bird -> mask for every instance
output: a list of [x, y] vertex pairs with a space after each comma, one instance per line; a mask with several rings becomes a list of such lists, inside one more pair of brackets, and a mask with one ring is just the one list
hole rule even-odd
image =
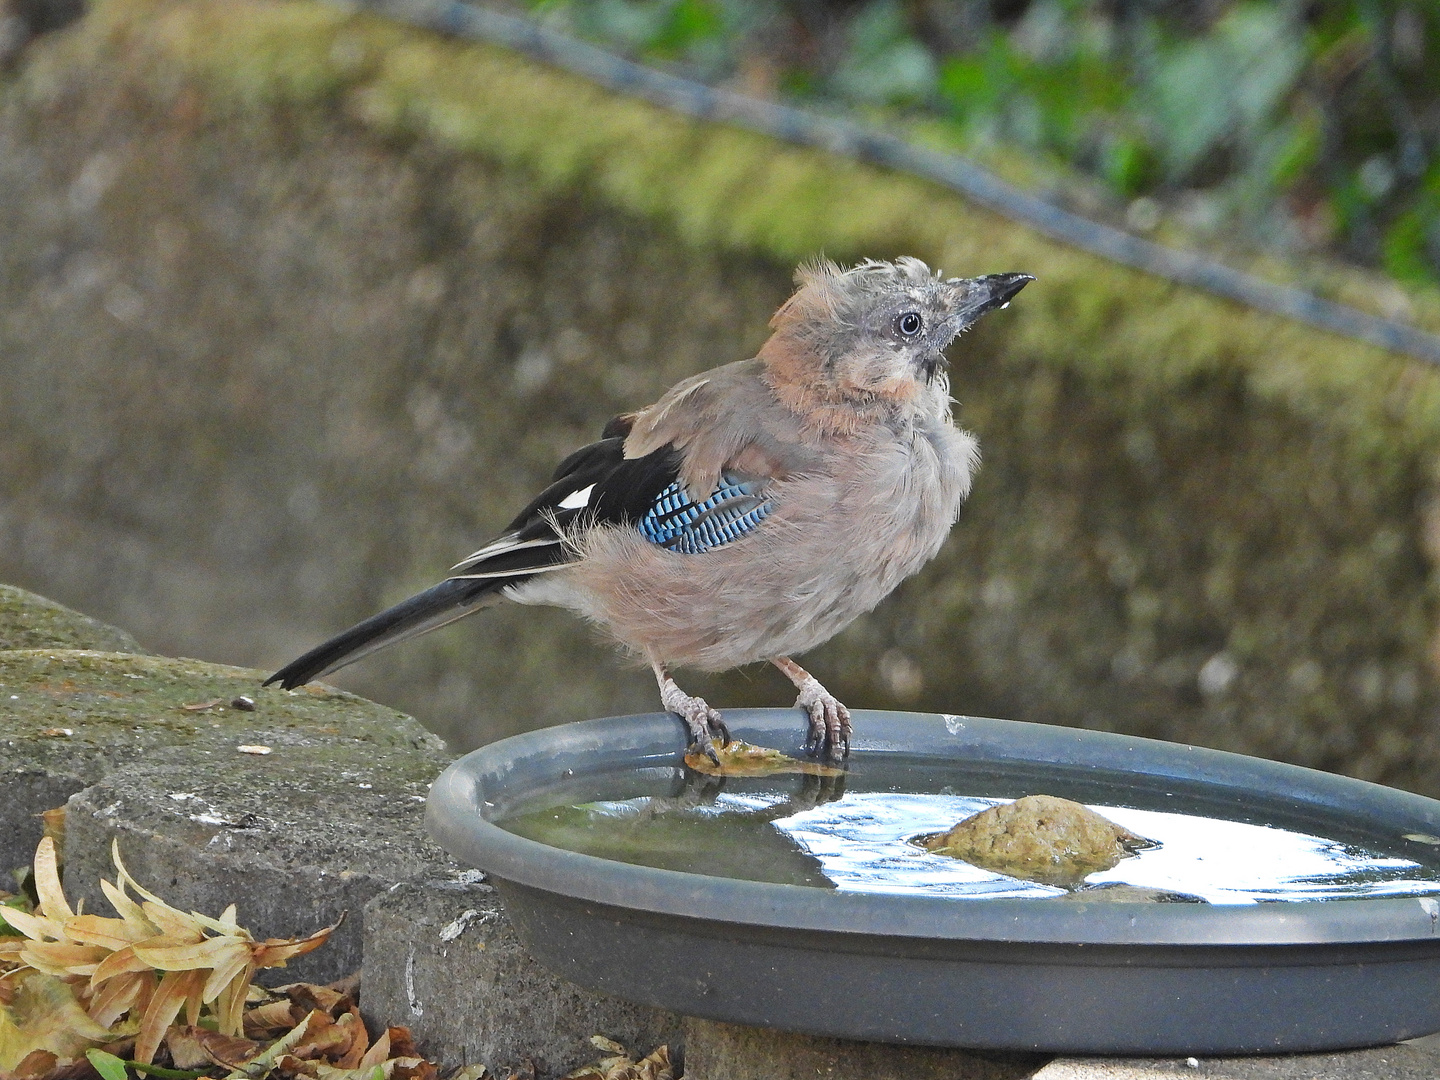
[[671, 669], [726, 670], [766, 660], [793, 681], [805, 723], [804, 752], [834, 760], [849, 756], [853, 727], [849, 709], [792, 658], [824, 643], [879, 603], [938, 553], [970, 492], [979, 459], [978, 442], [953, 422], [946, 349], [986, 313], [1005, 307], [1034, 277], [1020, 272], [948, 279], [915, 257], [868, 259], [846, 268], [820, 258], [798, 267], [794, 291], [769, 321], [770, 334], [755, 355], [679, 381], [652, 405], [611, 419], [598, 438], [561, 461], [550, 481], [498, 536], [456, 564], [444, 580], [316, 646], [265, 680], [291, 690], [395, 643], [436, 629], [500, 601], [561, 606], [596, 624], [654, 673], [663, 707], [683, 722], [693, 749], [718, 762], [715, 744], [732, 742], [720, 711], [678, 687]]

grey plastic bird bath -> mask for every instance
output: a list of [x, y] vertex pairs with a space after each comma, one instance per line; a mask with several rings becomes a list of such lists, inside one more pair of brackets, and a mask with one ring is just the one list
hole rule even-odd
[[[957, 1047], [1082, 1053], [1209, 1054], [1326, 1050], [1386, 1043], [1440, 1031], [1440, 903], [1428, 897], [1279, 902], [1242, 905], [898, 896], [706, 876], [596, 858], [525, 839], [493, 823], [542, 788], [628, 765], [678, 766], [685, 747], [681, 727], [672, 717], [656, 714], [575, 723], [516, 736], [475, 751], [452, 764], [433, 785], [427, 814], [430, 832], [454, 857], [489, 872], [523, 941], [542, 963], [580, 985], [640, 1003], [712, 1020], [854, 1039]], [[1364, 782], [1233, 754], [1112, 734], [990, 719], [857, 711], [854, 761], [945, 761], [1064, 775], [1072, 789], [1090, 774], [1112, 801], [1131, 791], [1183, 790], [1213, 809], [1263, 822], [1265, 809], [1382, 838], [1440, 835], [1440, 802]], [[799, 755], [802, 720], [794, 710], [735, 710], [725, 715], [735, 737]]]

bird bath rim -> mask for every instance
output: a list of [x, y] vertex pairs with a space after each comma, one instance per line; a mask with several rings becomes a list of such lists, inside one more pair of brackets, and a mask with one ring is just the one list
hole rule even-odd
[[[1060, 905], [1030, 898], [964, 900], [845, 891], [717, 877], [619, 862], [554, 847], [510, 833], [486, 816], [503, 806], [503, 791], [520, 779], [641, 764], [678, 765], [686, 747], [683, 729], [668, 713], [580, 721], [530, 732], [480, 748], [452, 763], [434, 783], [428, 800], [427, 826], [438, 843], [453, 855], [507, 882], [580, 901], [663, 916], [771, 930], [865, 935], [880, 938], [979, 943], [1137, 947], [1372, 946], [1440, 941], [1440, 897], [1362, 898], [1232, 905], [1174, 904], [1078, 899]], [[1440, 834], [1440, 801], [1358, 780], [1227, 752], [1103, 732], [976, 717], [856, 710], [854, 753], [864, 755], [889, 753], [1125, 771], [1235, 793], [1284, 793], [1330, 818], [1342, 815], [1404, 833]], [[736, 737], [799, 755], [803, 720], [796, 709], [729, 710], [725, 717]]]

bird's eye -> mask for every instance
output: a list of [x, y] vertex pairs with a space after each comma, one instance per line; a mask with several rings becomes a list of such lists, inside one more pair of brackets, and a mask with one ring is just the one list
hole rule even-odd
[[907, 312], [897, 317], [895, 324], [896, 329], [903, 337], [912, 338], [919, 334], [923, 326], [923, 320], [917, 312]]

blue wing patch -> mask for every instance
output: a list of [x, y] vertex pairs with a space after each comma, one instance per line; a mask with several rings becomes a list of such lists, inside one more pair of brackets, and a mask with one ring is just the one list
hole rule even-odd
[[637, 523], [637, 529], [652, 543], [683, 554], [697, 554], [732, 542], [757, 527], [773, 509], [774, 502], [760, 493], [764, 481], [745, 479], [732, 473], [725, 473], [712, 493], [698, 504], [689, 498], [678, 480], [663, 489]]

